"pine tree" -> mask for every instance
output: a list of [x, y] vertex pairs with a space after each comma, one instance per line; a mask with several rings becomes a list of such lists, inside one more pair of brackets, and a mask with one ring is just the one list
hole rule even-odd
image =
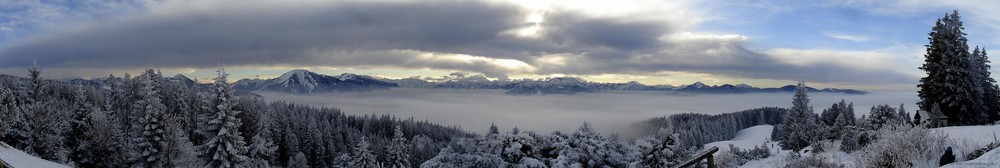
[[137, 102], [142, 111], [143, 116], [139, 121], [139, 128], [141, 132], [140, 136], [134, 139], [136, 146], [137, 154], [133, 161], [133, 167], [155, 168], [160, 167], [165, 167], [169, 161], [165, 159], [164, 154], [168, 147], [167, 140], [168, 133], [167, 126], [164, 115], [165, 108], [160, 99], [154, 78], [153, 72], [150, 68], [144, 75], [140, 77], [141, 87], [140, 91], [143, 97], [141, 101]]
[[257, 125], [258, 129], [257, 132], [251, 139], [252, 142], [249, 148], [249, 154], [250, 162], [249, 167], [272, 167], [272, 165], [278, 165], [275, 162], [276, 152], [278, 147], [275, 145], [271, 139], [272, 136], [271, 123], [270, 117], [265, 116], [260, 118]]
[[25, 115], [26, 120], [28, 125], [26, 130], [28, 135], [25, 145], [28, 146], [26, 152], [48, 160], [58, 160], [58, 151], [62, 150], [62, 138], [56, 129], [58, 123], [55, 115], [49, 108], [47, 101], [46, 103], [47, 87], [41, 76], [41, 72], [37, 64], [34, 62], [29, 71], [29, 76], [31, 80], [28, 91], [28, 109], [29, 113]]
[[410, 163], [409, 159], [410, 157], [406, 148], [409, 144], [404, 136], [402, 131], [399, 125], [397, 125], [394, 130], [393, 138], [391, 141], [391, 143], [386, 146], [386, 154], [385, 159], [389, 165], [387, 165], [388, 167], [403, 168], [410, 167]]
[[92, 135], [88, 134], [93, 126], [93, 122], [91, 119], [91, 115], [94, 107], [89, 103], [83, 86], [78, 86], [74, 100], [76, 108], [71, 121], [70, 120], [71, 130], [66, 139], [66, 145], [71, 151], [69, 158], [79, 167], [94, 167], [97, 163], [92, 160], [92, 155], [93, 148], [89, 146], [93, 145], [92, 140]]
[[170, 122], [166, 126], [166, 143], [165, 150], [161, 152], [166, 164], [165, 167], [196, 167], [202, 165], [194, 150], [194, 146], [183, 128], [184, 127], [183, 123], [179, 121], [182, 118], [176, 117], [171, 118], [166, 120]]
[[125, 157], [121, 152], [123, 149], [123, 144], [119, 143], [120, 139], [125, 139], [120, 135], [122, 134], [116, 120], [111, 119], [109, 113], [104, 111], [96, 111], [91, 114], [92, 128], [88, 130], [87, 134], [94, 138], [90, 139], [91, 144], [87, 145], [89, 152], [88, 160], [90, 160], [94, 165], [87, 165], [77, 164], [78, 167], [121, 167], [121, 165], [125, 165]]
[[886, 104], [882, 104], [880, 105], [872, 106], [870, 114], [872, 114], [867, 118], [872, 130], [877, 130], [883, 127], [888, 126], [896, 126], [900, 124], [898, 115], [896, 109]]
[[[18, 113], [17, 109], [16, 98], [11, 91], [7, 88], [0, 88], [0, 138], [4, 138], [8, 134], [8, 130], [14, 125], [17, 120], [19, 111]], [[3, 141], [7, 141], [5, 138]]]
[[489, 129], [489, 132], [487, 133], [492, 134], [499, 134], [499, 130], [495, 124], [493, 123], [491, 123], [491, 125]]
[[290, 159], [287, 167], [290, 168], [309, 168], [309, 163], [304, 153], [300, 152], [295, 152], [291, 159]]
[[983, 96], [982, 95], [981, 101], [985, 107], [983, 107], [984, 111], [979, 116], [984, 116], [988, 117], [987, 121], [996, 121], [1000, 120], [1000, 89], [997, 85], [996, 80], [992, 78], [990, 70], [991, 68], [989, 59], [985, 48], [976, 47], [972, 55], [972, 63], [972, 67], [975, 72], [977, 79], [972, 82], [978, 83]]
[[925, 57], [925, 62], [920, 69], [926, 72], [927, 76], [920, 79], [918, 95], [921, 99], [919, 103], [921, 109], [929, 111], [934, 103], [939, 104], [943, 113], [949, 117], [949, 123], [964, 125], [981, 123], [986, 118], [981, 111], [985, 110], [983, 101], [977, 98], [985, 92], [981, 90], [982, 83], [974, 80], [980, 76], [970, 68], [974, 61], [971, 56], [961, 21], [957, 11], [947, 14], [942, 18], [938, 19], [931, 31]]
[[207, 140], [200, 148], [199, 152], [202, 158], [206, 160], [206, 167], [245, 167], [247, 148], [239, 129], [243, 123], [237, 116], [241, 112], [233, 109], [234, 105], [232, 91], [226, 79], [228, 75], [220, 65], [217, 78], [215, 78], [213, 101], [215, 105], [214, 113], [211, 117], [211, 121], [205, 124], [206, 128], [200, 129], [209, 136]]
[[348, 167], [374, 167], [378, 165], [375, 157], [369, 149], [370, 144], [369, 143], [366, 136], [362, 136], [356, 147], [354, 149], [354, 154], [348, 164]]
[[808, 146], [814, 141], [815, 131], [817, 127], [812, 109], [809, 105], [808, 95], [806, 93], [804, 82], [799, 82], [798, 84], [792, 101], [793, 105], [790, 110], [785, 116], [781, 125], [782, 137], [781, 144], [783, 148], [790, 149], [796, 152]]
[[913, 121], [912, 120], [913, 125], [920, 125], [921, 123], [921, 117], [919, 112], [914, 114]]
[[904, 124], [911, 124], [911, 123], [909, 119], [909, 113], [907, 112], [906, 111], [903, 104], [901, 103], [899, 107], [898, 109], [897, 107], [898, 112], [896, 116], [897, 123]]

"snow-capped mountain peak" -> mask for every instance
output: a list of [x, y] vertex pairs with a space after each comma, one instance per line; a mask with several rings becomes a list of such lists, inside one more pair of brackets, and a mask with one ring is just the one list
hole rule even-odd
[[707, 86], [703, 83], [699, 81], [687, 86], [686, 88], [702, 88]]
[[242, 80], [236, 84], [240, 89], [249, 90], [257, 90], [276, 91], [296, 93], [309, 93], [320, 92], [343, 91], [364, 91], [376, 89], [383, 89], [391, 87], [397, 87], [399, 85], [378, 80], [365, 76], [347, 73], [342, 74], [338, 76], [330, 76], [317, 73], [302, 69], [295, 69], [285, 73], [278, 77], [261, 81]]
[[308, 90], [315, 89], [318, 81], [316, 79], [317, 74], [307, 70], [301, 69], [295, 69], [290, 71], [283, 74], [279, 77], [271, 84], [278, 84], [284, 87], [290, 87], [293, 85], [300, 85], [304, 87]]
[[582, 85], [584, 83], [581, 79], [577, 78], [567, 77], [555, 77], [557, 78], [552, 78], [546, 81], [546, 83], [553, 85], [567, 86]]
[[361, 78], [359, 75], [348, 73], [344, 73], [336, 77], [340, 80], [343, 81], [353, 80]]

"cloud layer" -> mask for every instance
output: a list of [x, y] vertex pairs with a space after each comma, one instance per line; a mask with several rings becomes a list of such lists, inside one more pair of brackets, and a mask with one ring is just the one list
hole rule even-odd
[[[587, 93], [571, 95], [508, 96], [497, 90], [432, 90], [405, 88], [398, 88], [367, 93], [350, 93], [301, 95], [267, 92], [258, 92], [268, 101], [290, 101], [319, 106], [336, 107], [351, 115], [389, 114], [402, 118], [413, 117], [417, 120], [426, 119], [434, 123], [460, 126], [464, 129], [472, 131], [485, 131], [492, 122], [507, 131], [516, 126], [522, 129], [546, 133], [554, 131], [574, 131], [582, 122], [591, 122], [602, 131], [625, 133], [629, 130], [616, 130], [646, 119], [682, 113], [720, 114], [762, 107], [788, 107], [791, 94], [721, 94], [675, 95], [651, 92], [636, 92], [629, 94], [599, 93]], [[810, 93], [810, 101], [817, 111], [827, 108], [832, 104], [844, 100], [855, 104], [857, 118], [868, 113], [870, 107], [883, 103], [893, 105], [903, 104], [910, 109], [918, 99], [915, 92], [883, 92], [864, 95], [854, 95], [819, 93]]]
[[[626, 15], [597, 15], [569, 9], [550, 9], [542, 13], [513, 3], [484, 1], [441, 1], [419, 2], [371, 1], [326, 2], [296, 1], [285, 3], [262, 1], [168, 1], [150, 4], [148, 11], [118, 19], [74, 25], [1, 46], [0, 51], [0, 68], [24, 67], [34, 59], [47, 67], [64, 68], [112, 68], [125, 69], [151, 67], [174, 68], [202, 68], [224, 63], [231, 66], [312, 66], [417, 68], [443, 69], [478, 72], [490, 75], [524, 74], [653, 74], [671, 71], [681, 71], [735, 77], [853, 84], [866, 83], [912, 83], [918, 77], [872, 61], [895, 61], [881, 52], [857, 51], [777, 49], [762, 51], [747, 49], [747, 36], [689, 33], [690, 24], [699, 21], [672, 19], [651, 19]], [[528, 22], [531, 15], [541, 15], [541, 21]]]

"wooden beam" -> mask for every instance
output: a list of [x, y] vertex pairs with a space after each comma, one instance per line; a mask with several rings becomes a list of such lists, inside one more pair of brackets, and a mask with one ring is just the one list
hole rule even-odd
[[688, 160], [673, 168], [679, 168], [690, 167], [698, 163], [702, 160], [707, 160], [709, 168], [715, 168], [715, 166], [713, 154], [719, 150], [719, 148], [717, 147], [713, 147], [696, 155], [695, 156], [695, 157]]

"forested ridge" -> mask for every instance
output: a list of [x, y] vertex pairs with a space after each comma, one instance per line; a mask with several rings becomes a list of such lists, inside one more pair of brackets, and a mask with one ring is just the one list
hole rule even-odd
[[[388, 153], [399, 152], [390, 150], [405, 150], [407, 158], [396, 158], [418, 163], [429, 159], [454, 138], [474, 136], [454, 126], [444, 126], [414, 119], [402, 119], [387, 115], [368, 115], [356, 116], [346, 115], [336, 108], [310, 106], [278, 101], [269, 103], [251, 94], [233, 95], [225, 80], [224, 70], [220, 70], [220, 78], [209, 88], [187, 85], [169, 80], [156, 71], [148, 70], [134, 77], [127, 74], [123, 77], [108, 76], [102, 84], [90, 85], [54, 80], [43, 79], [40, 68], [33, 66], [29, 71], [28, 78], [0, 74], [0, 90], [4, 121], [2, 140], [12, 146], [45, 159], [81, 167], [199, 167], [207, 165], [211, 167], [258, 167], [262, 166], [313, 167], [353, 167], [350, 161], [338, 162], [337, 158], [357, 155], [356, 144], [367, 141], [372, 159], [381, 162], [389, 162]], [[228, 149], [227, 145], [243, 148]], [[230, 158], [220, 160], [216, 155]], [[228, 133], [227, 139], [221, 136]]]

